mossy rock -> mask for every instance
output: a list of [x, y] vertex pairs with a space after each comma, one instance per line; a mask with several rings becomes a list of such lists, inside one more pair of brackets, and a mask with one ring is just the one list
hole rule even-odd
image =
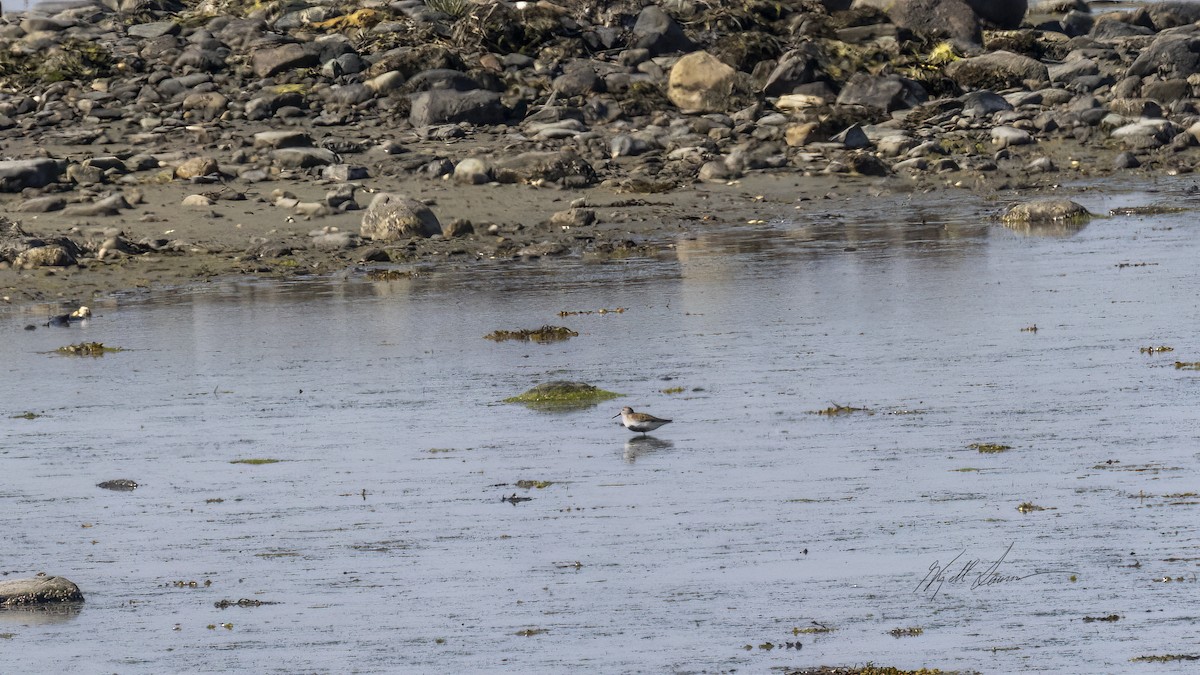
[[1064, 199], [1043, 199], [1015, 205], [1008, 209], [1001, 217], [1006, 224], [1010, 225], [1056, 223], [1060, 224], [1083, 225], [1091, 219], [1092, 215], [1086, 208], [1075, 202]]
[[505, 403], [521, 403], [535, 409], [558, 411], [565, 410], [575, 410], [588, 408], [623, 395], [601, 389], [587, 383], [568, 381], [554, 381], [540, 384], [517, 396], [504, 399]]
[[545, 325], [537, 329], [525, 329], [512, 331], [506, 330], [497, 330], [483, 337], [498, 342], [512, 340], [531, 341], [543, 344], [567, 340], [578, 335], [578, 332], [565, 327]]
[[60, 354], [72, 356], [87, 356], [98, 357], [103, 356], [107, 353], [114, 353], [124, 351], [122, 348], [112, 347], [107, 347], [103, 344], [98, 342], [82, 342], [77, 344], [69, 345], [58, 348], [56, 352]]

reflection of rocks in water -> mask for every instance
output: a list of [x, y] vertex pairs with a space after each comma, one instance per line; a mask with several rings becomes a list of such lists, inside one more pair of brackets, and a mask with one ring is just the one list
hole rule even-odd
[[84, 602], [64, 602], [60, 603], [29, 605], [13, 605], [0, 607], [0, 622], [10, 622], [25, 625], [40, 625], [64, 623], [72, 620], [80, 614], [84, 606]]
[[628, 439], [625, 444], [624, 453], [624, 459], [628, 462], [632, 463], [639, 457], [653, 452], [671, 449], [674, 445], [673, 441], [663, 440], [650, 436], [639, 436]]
[[1074, 235], [1086, 227], [1087, 222], [1056, 222], [1034, 223], [1009, 223], [1004, 223], [1010, 230], [1026, 236], [1053, 237], [1059, 237], [1066, 238]]

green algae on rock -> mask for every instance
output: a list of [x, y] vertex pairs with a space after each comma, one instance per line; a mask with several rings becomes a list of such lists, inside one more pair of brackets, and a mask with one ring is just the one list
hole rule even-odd
[[1086, 208], [1075, 202], [1064, 199], [1040, 199], [1012, 206], [1000, 216], [1003, 222], [1008, 225], [1044, 224], [1049, 223], [1060, 224], [1083, 225], [1091, 219], [1092, 215]]
[[973, 443], [968, 445], [968, 447], [976, 450], [981, 453], [990, 454], [1000, 453], [1011, 449], [1013, 446], [995, 443]]
[[551, 410], [566, 410], [587, 408], [623, 395], [601, 389], [587, 383], [567, 381], [552, 381], [540, 384], [517, 396], [504, 399], [505, 403], [522, 403], [532, 408]]
[[98, 342], [82, 342], [77, 344], [64, 346], [57, 349], [56, 352], [60, 354], [74, 356], [87, 356], [98, 357], [102, 356], [106, 353], [110, 353], [124, 351], [122, 348], [108, 347]]

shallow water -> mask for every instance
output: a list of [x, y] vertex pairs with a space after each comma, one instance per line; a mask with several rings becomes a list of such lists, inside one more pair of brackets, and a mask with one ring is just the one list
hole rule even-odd
[[[1131, 663], [1135, 656], [1196, 653], [1198, 371], [1176, 370], [1174, 361], [1199, 361], [1195, 213], [1100, 218], [1083, 228], [1016, 232], [983, 217], [997, 205], [915, 205], [898, 200], [859, 214], [840, 202], [802, 204], [795, 218], [682, 241], [663, 259], [428, 269], [416, 278], [378, 284], [356, 278], [287, 285], [232, 284], [108, 303], [83, 327], [23, 329], [39, 317], [11, 310], [0, 317], [5, 392], [0, 398], [0, 524], [9, 579], [46, 571], [78, 582], [88, 602], [68, 612], [0, 612], [0, 651], [43, 672], [556, 672], [579, 668], [609, 672], [706, 672], [867, 663], [1009, 672], [1183, 672], [1189, 663]], [[592, 409], [544, 413], [498, 401], [552, 378], [586, 381], [628, 396]], [[548, 324], [567, 325], [581, 335], [553, 345], [484, 341], [490, 331]], [[1198, 203], [1180, 192], [1080, 196], [1095, 213], [1115, 206]], [[625, 404], [676, 420], [644, 440], [610, 419]], [[86, 339], [126, 349], [100, 358], [61, 357], [46, 352]], [[120, 477], [138, 481], [135, 492], [104, 491], [95, 484]], [[219, 609], [213, 603], [243, 598], [275, 604]], [[836, 416], [814, 414], [834, 404], [867, 409]], [[971, 443], [1009, 444], [1007, 452], [983, 455]], [[603, 308], [626, 312], [559, 317], [557, 312]], [[890, 630], [922, 628], [920, 636], [891, 637]], [[544, 488], [517, 488], [518, 480], [551, 481]], [[1144, 355], [1139, 348], [1166, 345], [1174, 352]], [[1019, 513], [1023, 501], [1047, 510]]]

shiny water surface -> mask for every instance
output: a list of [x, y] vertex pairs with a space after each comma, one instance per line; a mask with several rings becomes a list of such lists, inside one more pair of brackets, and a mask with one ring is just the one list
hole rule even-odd
[[[1009, 229], [985, 216], [1000, 206], [857, 200], [800, 203], [794, 219], [677, 241], [664, 257], [424, 268], [415, 278], [376, 283], [354, 276], [286, 285], [217, 283], [200, 290], [102, 302], [85, 325], [24, 331], [44, 309], [9, 309], [0, 318], [4, 392], [0, 397], [0, 520], [8, 579], [44, 571], [74, 579], [88, 597], [78, 608], [0, 612], [0, 653], [42, 672], [705, 672], [865, 664], [1013, 672], [1186, 672], [1191, 663], [1130, 661], [1138, 657], [1197, 653], [1199, 371], [1174, 364], [1200, 361], [1197, 199], [1169, 185], [1164, 191], [1078, 196], [1092, 211], [1170, 203], [1190, 211], [1100, 218], [1081, 228]], [[556, 378], [589, 382], [626, 396], [582, 411], [543, 412], [500, 400]], [[484, 334], [545, 324], [566, 325], [580, 335], [561, 343], [491, 342]], [[624, 404], [675, 420], [644, 439], [610, 419]], [[96, 358], [57, 356], [53, 349], [88, 339], [126, 350]], [[134, 492], [105, 491], [96, 484], [121, 477], [140, 483]], [[1011, 448], [986, 454], [971, 445], [988, 443]], [[243, 598], [265, 604], [219, 608]]]

